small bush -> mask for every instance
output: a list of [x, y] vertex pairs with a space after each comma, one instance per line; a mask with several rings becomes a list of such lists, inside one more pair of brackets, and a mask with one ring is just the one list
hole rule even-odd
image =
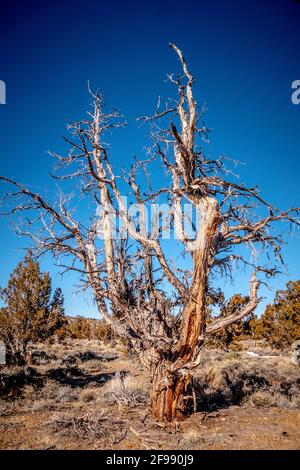
[[249, 399], [250, 403], [254, 406], [258, 408], [271, 406], [275, 404], [275, 397], [269, 392], [258, 391], [251, 395]]
[[91, 401], [96, 401], [99, 395], [99, 391], [98, 390], [94, 390], [90, 388], [87, 388], [82, 391], [80, 395], [80, 398], [83, 402], [88, 403], [93, 402]]
[[[196, 392], [199, 409], [214, 409], [221, 407], [240, 404], [251, 399], [254, 406], [270, 406], [271, 401], [275, 405], [280, 403], [285, 407], [296, 407], [300, 400], [300, 382], [299, 371], [295, 368], [285, 359], [278, 359], [277, 357], [275, 362], [270, 361], [252, 360], [241, 357], [240, 360], [230, 358], [228, 353], [222, 361], [214, 361], [203, 367], [197, 371], [194, 380], [194, 384]], [[281, 401], [278, 399], [282, 397]]]

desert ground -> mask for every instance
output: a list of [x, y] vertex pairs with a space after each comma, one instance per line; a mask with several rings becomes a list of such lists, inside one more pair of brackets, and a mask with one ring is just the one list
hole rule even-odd
[[55, 343], [51, 345], [36, 345], [32, 357], [32, 365], [25, 367], [1, 367], [0, 376], [0, 449], [178, 449], [182, 450], [211, 449], [300, 449], [300, 368], [291, 363], [288, 354], [259, 349], [252, 344], [251, 351], [258, 355], [249, 355], [246, 350], [236, 351], [203, 350], [201, 363], [195, 375], [196, 411], [184, 421], [168, 424], [156, 422], [149, 413], [149, 396], [150, 380], [148, 374], [135, 357], [130, 355], [122, 344], [115, 342], [109, 345], [93, 340], [68, 340], [63, 343]]

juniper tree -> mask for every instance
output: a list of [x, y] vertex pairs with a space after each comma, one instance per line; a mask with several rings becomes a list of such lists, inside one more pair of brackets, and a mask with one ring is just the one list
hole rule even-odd
[[67, 330], [67, 335], [74, 339], [91, 339], [92, 335], [92, 332], [91, 323], [89, 319], [81, 316], [77, 316], [77, 317], [70, 319], [69, 320]]
[[268, 305], [260, 319], [256, 320], [253, 324], [253, 329], [255, 325], [256, 334], [261, 338], [265, 339], [272, 346], [280, 348], [288, 348], [295, 340], [300, 339], [300, 280], [288, 282], [285, 290], [277, 290], [273, 304]]
[[[181, 71], [177, 76], [168, 75], [169, 82], [175, 87], [176, 96], [164, 104], [160, 99], [154, 114], [139, 119], [139, 124], [150, 125], [151, 142], [146, 159], [133, 159], [132, 166], [121, 173], [115, 169], [107, 139], [112, 129], [126, 125], [116, 111], [105, 112], [102, 92], [91, 92], [92, 108], [84, 119], [69, 125], [70, 134], [65, 139], [71, 148], [67, 155], [52, 154], [57, 160], [56, 180], [69, 181], [68, 194], [59, 193], [57, 202], [47, 200], [44, 196], [9, 178], [1, 177], [2, 181], [12, 186], [12, 192], [6, 195], [6, 202], [17, 200], [12, 210], [14, 215], [27, 213], [25, 227], [19, 228], [19, 233], [30, 237], [40, 253], [51, 252], [60, 262], [63, 269], [76, 271], [88, 284], [93, 291], [99, 313], [118, 335], [130, 342], [151, 376], [151, 411], [157, 419], [170, 421], [185, 416], [190, 406], [193, 372], [200, 362], [201, 350], [214, 333], [250, 315], [259, 303], [258, 290], [262, 277], [277, 274], [276, 260], [280, 259], [281, 237], [270, 227], [277, 221], [297, 222], [295, 208], [283, 211], [273, 207], [263, 199], [256, 187], [248, 187], [236, 181], [228, 169], [224, 157], [212, 158], [206, 156], [202, 148], [211, 131], [202, 123], [204, 108], [198, 107], [194, 95], [194, 79], [181, 52], [176, 45], [170, 44], [180, 61]], [[223, 277], [233, 275], [232, 267], [236, 260], [253, 269], [250, 278], [248, 300], [237, 312], [208, 321], [207, 310], [208, 300], [214, 296], [213, 277], [217, 271]], [[181, 255], [190, 258], [190, 264], [183, 266], [175, 262], [167, 243], [161, 236], [166, 223], [146, 225], [147, 209], [162, 198], [170, 207], [169, 229], [176, 235], [179, 248], [177, 262]], [[183, 208], [187, 202], [198, 214], [199, 223], [193, 236], [186, 233], [183, 223], [188, 219]], [[155, 188], [148, 170], [149, 166], [164, 174], [165, 185]], [[127, 208], [123, 199], [125, 184], [127, 193], [139, 209], [139, 221]], [[257, 253], [267, 251], [271, 260], [268, 265], [259, 262], [257, 258], [248, 256], [244, 246]], [[80, 205], [86, 200], [91, 215], [89, 220], [81, 211], [75, 211], [74, 204], [80, 197]], [[120, 227], [110, 215], [113, 211], [127, 236], [121, 236]], [[76, 199], [70, 196], [70, 184], [73, 184]], [[161, 212], [156, 213], [153, 221], [161, 221]], [[141, 182], [141, 177], [147, 180], [148, 186]], [[95, 206], [100, 209], [96, 215]]]
[[60, 288], [56, 289], [51, 301], [51, 279], [48, 272], [42, 273], [40, 271], [39, 263], [33, 260], [32, 255], [30, 254], [25, 257], [24, 261], [19, 263], [11, 275], [6, 288], [1, 289], [1, 296], [4, 306], [0, 311], [0, 337], [5, 343], [9, 360], [14, 363], [23, 364], [26, 362], [28, 346], [30, 342], [44, 341], [49, 338], [60, 328], [64, 325], [63, 295]]
[[[219, 331], [212, 337], [211, 344], [216, 347], [227, 347], [230, 345], [235, 344], [238, 340], [250, 337], [251, 333], [250, 321], [254, 319], [254, 312], [250, 312], [252, 313], [246, 317], [242, 318], [239, 322], [236, 322], [226, 327]], [[235, 294], [227, 301], [224, 300], [221, 304], [219, 311], [218, 318], [225, 318], [228, 316], [232, 316], [236, 314], [249, 302], [249, 298], [240, 294]], [[213, 311], [210, 311], [211, 321], [214, 321]]]

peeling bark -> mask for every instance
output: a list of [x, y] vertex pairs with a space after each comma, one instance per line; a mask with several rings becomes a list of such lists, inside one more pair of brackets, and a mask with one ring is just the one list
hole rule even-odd
[[208, 281], [208, 276], [210, 268], [210, 258], [211, 254], [214, 249], [214, 242], [218, 232], [218, 226], [220, 219], [219, 207], [217, 201], [212, 198], [206, 198], [201, 204], [201, 209], [202, 217], [200, 230], [197, 236], [196, 248], [193, 254], [193, 262], [194, 262], [192, 283], [189, 293], [189, 300], [183, 312], [183, 335], [180, 356], [184, 361], [188, 361], [193, 354], [199, 338], [205, 333], [206, 321], [206, 301]]
[[170, 364], [163, 361], [157, 365], [152, 373], [151, 405], [151, 409], [153, 417], [161, 421], [170, 421], [183, 419], [187, 415], [189, 407], [189, 401], [191, 398], [190, 390], [191, 378], [191, 373], [170, 372]]

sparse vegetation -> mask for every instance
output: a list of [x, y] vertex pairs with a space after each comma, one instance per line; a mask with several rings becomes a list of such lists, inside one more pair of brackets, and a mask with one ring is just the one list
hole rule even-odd
[[[298, 334], [299, 302], [299, 282], [289, 283], [287, 291], [277, 292], [273, 306], [268, 306], [262, 320], [257, 320], [250, 316], [224, 330], [218, 331], [208, 349], [202, 350], [199, 363], [194, 375], [192, 386], [193, 400], [189, 400], [188, 412], [196, 411], [195, 415], [173, 433], [173, 428], [161, 427], [149, 417], [149, 394], [151, 387], [151, 377], [134, 354], [129, 357], [127, 346], [122, 339], [114, 336], [110, 327], [102, 321], [81, 317], [64, 317], [62, 292], [58, 289], [51, 300], [51, 280], [47, 273], [41, 274], [38, 264], [29, 255], [15, 270], [5, 291], [7, 305], [4, 310], [10, 308], [10, 320], [16, 329], [20, 327], [18, 339], [27, 325], [28, 329], [22, 351], [26, 352], [30, 343], [30, 366], [26, 365], [26, 361], [12, 360], [0, 371], [0, 446], [7, 449], [11, 433], [20, 427], [27, 437], [27, 447], [48, 448], [110, 448], [170, 448], [193, 449], [219, 447], [214, 436], [206, 431], [211, 417], [217, 423], [224, 410], [236, 416], [238, 408], [241, 420], [246, 415], [252, 417], [247, 426], [254, 426], [261, 413], [270, 415], [270, 419], [281, 410], [289, 414], [292, 422], [296, 422], [300, 407], [300, 370], [290, 359], [291, 351], [286, 348]], [[226, 303], [220, 291], [217, 299], [221, 307], [221, 319], [233, 315], [246, 305], [249, 299], [236, 294]], [[259, 337], [265, 341], [257, 341], [257, 322], [263, 325]], [[256, 350], [248, 357], [245, 347]], [[49, 320], [49, 330], [41, 322]], [[15, 331], [10, 325], [7, 331], [14, 335]], [[228, 432], [223, 439], [229, 440], [232, 432]], [[2, 329], [11, 323], [4, 323], [2, 315]], [[299, 438], [295, 435], [292, 448]], [[284, 354], [277, 349], [285, 348]], [[33, 426], [32, 417], [37, 420]], [[243, 447], [241, 436], [239, 446]], [[26, 435], [28, 425], [30, 429]]]
[[[193, 384], [196, 398], [196, 413], [179, 425], [161, 425], [149, 416], [149, 400], [150, 376], [134, 357], [128, 358], [123, 345], [118, 342], [113, 346], [94, 340], [82, 340], [66, 339], [63, 343], [37, 344], [33, 349], [33, 357], [41, 358], [40, 352], [44, 347], [44, 360], [32, 367], [4, 367], [0, 373], [0, 448], [10, 448], [101, 449], [105, 448], [178, 449], [242, 448], [263, 448], [268, 435], [268, 446], [296, 448], [299, 441], [300, 376], [299, 368], [294, 366], [287, 355], [276, 355], [264, 358], [264, 349], [257, 349], [262, 356], [249, 358], [244, 350], [237, 352], [228, 352], [218, 349], [203, 350], [199, 367], [196, 372]], [[246, 434], [257, 435], [258, 421], [265, 432], [255, 441]], [[278, 430], [292, 434], [288, 444], [283, 437], [278, 439]], [[237, 420], [247, 423], [246, 429], [242, 423], [240, 428]], [[230, 438], [232, 434], [236, 435], [235, 441]], [[274, 419], [278, 423], [274, 431]]]

